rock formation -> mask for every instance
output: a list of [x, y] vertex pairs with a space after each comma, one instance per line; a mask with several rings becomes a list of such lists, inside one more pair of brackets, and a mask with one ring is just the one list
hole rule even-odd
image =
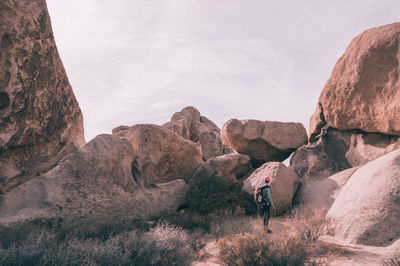
[[250, 157], [246, 155], [240, 154], [228, 154], [212, 158], [203, 163], [194, 173], [192, 178], [195, 179], [205, 177], [225, 178], [234, 180], [238, 180], [246, 177], [253, 169], [251, 163]]
[[176, 209], [181, 202], [187, 190], [187, 186], [183, 180], [177, 180], [164, 184], [160, 184], [150, 189], [140, 190], [132, 175], [132, 163], [134, 159], [134, 151], [128, 140], [110, 135], [99, 135], [78, 151], [70, 154], [61, 161], [58, 166], [45, 174], [30, 180], [2, 195], [0, 209], [0, 225], [12, 224], [13, 222], [41, 217], [48, 219], [52, 217], [62, 217], [66, 223], [81, 219], [110, 219], [110, 221], [116, 217], [133, 215], [137, 217], [144, 216], [167, 210]]
[[400, 92], [399, 88], [400, 84], [398, 77], [399, 73], [400, 43], [400, 22], [388, 25], [370, 29], [353, 39], [343, 56], [337, 62], [327, 83], [321, 93], [316, 111], [310, 122], [310, 142], [315, 141], [315, 136], [319, 134], [321, 127], [326, 124], [340, 130], [360, 129], [365, 132], [378, 132], [391, 135], [400, 135], [400, 121], [396, 118], [400, 117]]
[[327, 218], [331, 220], [330, 225], [333, 234], [344, 243], [355, 243], [369, 245], [386, 245], [400, 237], [400, 150], [396, 150], [381, 157], [367, 164], [356, 171], [343, 188], [327, 214]]
[[132, 127], [128, 130], [120, 131], [114, 130], [114, 133], [129, 140], [133, 147], [135, 152], [135, 158], [133, 162], [133, 174], [136, 181], [141, 185], [148, 186], [157, 183], [162, 183], [171, 181], [177, 179], [189, 179], [198, 166], [203, 162], [199, 148], [191, 141], [185, 139], [164, 127], [148, 124], [140, 124]]
[[45, 0], [10, 0], [0, 2], [0, 30], [1, 34], [0, 59], [0, 181], [0, 189], [9, 182], [20, 183], [29, 171], [37, 167], [56, 156], [68, 143], [72, 143], [79, 147], [83, 146], [85, 142], [83, 134], [83, 121], [81, 111], [73, 93], [63, 66], [57, 51]]
[[314, 179], [327, 177], [342, 170], [354, 167], [358, 167], [387, 153], [396, 149], [400, 148], [400, 138], [397, 136], [387, 135], [379, 133], [367, 133], [360, 130], [354, 130], [342, 131], [329, 127], [324, 127], [324, 132], [320, 137], [318, 141], [310, 145], [303, 146], [296, 151], [291, 158], [290, 165], [300, 177], [306, 179], [310, 178]]
[[211, 158], [233, 152], [222, 145], [220, 130], [217, 125], [207, 118], [200, 115], [200, 112], [196, 108], [189, 106], [176, 113], [172, 116], [171, 120], [165, 124], [163, 126], [171, 130], [177, 134], [187, 139], [200, 144], [204, 160], [207, 160]]
[[293, 199], [298, 188], [299, 183], [300, 179], [293, 170], [287, 167], [283, 163], [277, 162], [267, 162], [253, 172], [244, 182], [243, 186], [243, 190], [244, 190], [251, 195], [254, 195], [254, 192], [262, 183], [263, 185], [265, 176], [271, 176], [272, 178], [270, 185], [272, 193], [272, 196], [276, 209], [274, 212], [277, 216], [278, 215], [291, 208]]
[[250, 156], [254, 165], [259, 166], [268, 161], [282, 161], [287, 158], [292, 153], [307, 142], [307, 132], [303, 125], [299, 123], [289, 123], [266, 121], [265, 122], [256, 120], [243, 120], [231, 119], [223, 125], [222, 132], [222, 139], [224, 144], [231, 147], [236, 151]]
[[341, 190], [357, 169], [360, 169], [357, 167], [347, 169], [332, 175], [324, 179], [310, 180], [306, 182], [301, 183], [297, 193], [295, 201], [300, 204], [304, 206], [310, 207], [314, 210], [321, 210], [327, 212], [334, 202], [338, 196]]

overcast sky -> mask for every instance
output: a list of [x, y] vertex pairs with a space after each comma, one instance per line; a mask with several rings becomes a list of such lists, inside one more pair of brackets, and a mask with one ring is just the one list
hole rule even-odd
[[308, 129], [309, 119], [315, 109], [319, 95], [335, 63], [344, 52], [351, 40], [366, 29], [400, 21], [400, 0], [290, 0], [139, 0], [47, 0], [58, 49], [84, 117], [86, 141], [90, 140], [98, 134], [109, 133], [115, 126], [142, 123], [163, 124], [169, 120], [173, 113], [189, 105], [195, 106], [202, 114], [221, 126], [230, 118], [301, 122]]

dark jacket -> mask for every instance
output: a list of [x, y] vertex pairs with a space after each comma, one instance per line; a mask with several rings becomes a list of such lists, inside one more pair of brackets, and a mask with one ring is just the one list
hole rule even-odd
[[263, 202], [264, 200], [267, 206], [272, 206], [270, 207], [275, 208], [275, 206], [272, 199], [271, 189], [269, 185], [265, 184], [264, 184], [259, 187], [262, 191]]

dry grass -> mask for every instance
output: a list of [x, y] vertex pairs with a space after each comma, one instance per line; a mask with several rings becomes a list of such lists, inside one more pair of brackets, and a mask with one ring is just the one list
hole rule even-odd
[[218, 241], [218, 246], [220, 250], [220, 259], [227, 265], [236, 265], [240, 266], [245, 265], [303, 265], [306, 263], [312, 263], [312, 253], [308, 250], [307, 245], [303, 242], [299, 236], [276, 240], [269, 234], [262, 232], [255, 234], [249, 234], [247, 233], [223, 238]]
[[[324, 211], [304, 208], [297, 208], [281, 217], [272, 218], [271, 222], [273, 233], [269, 234], [264, 232], [261, 219], [248, 218], [244, 219], [246, 226], [236, 226], [236, 224], [242, 225], [239, 221], [232, 220], [226, 221], [232, 225], [221, 225], [225, 230], [218, 235], [219, 239], [218, 243], [220, 258], [223, 263], [227, 265], [314, 265], [322, 263], [320, 258], [335, 255], [343, 255], [346, 251], [342, 247], [332, 244], [319, 241], [318, 238], [321, 235], [324, 221]], [[236, 228], [236, 234], [233, 228]]]
[[188, 265], [195, 257], [195, 242], [191, 235], [181, 228], [165, 224], [161, 224], [154, 227], [147, 231], [133, 231], [111, 237], [105, 241], [97, 238], [81, 239], [76, 238], [60, 241], [57, 233], [43, 230], [38, 230], [31, 233], [22, 241], [16, 242], [12, 244], [6, 249], [0, 247], [0, 265]]
[[390, 255], [390, 256], [382, 261], [382, 265], [385, 266], [400, 266], [400, 252], [397, 252]]

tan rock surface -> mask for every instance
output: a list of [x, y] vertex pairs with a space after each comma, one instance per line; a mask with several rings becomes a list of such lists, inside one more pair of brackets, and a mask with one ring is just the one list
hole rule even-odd
[[307, 142], [307, 132], [303, 125], [299, 123], [288, 123], [267, 121], [249, 120], [242, 120], [232, 119], [225, 123], [222, 129], [222, 139], [224, 144], [231, 147], [236, 151], [250, 156], [254, 165], [258, 166], [267, 161], [282, 161], [288, 157], [293, 152]]
[[199, 167], [197, 169], [193, 175], [193, 179], [205, 177], [225, 178], [235, 180], [241, 179], [246, 177], [253, 169], [251, 163], [250, 157], [246, 155], [240, 154], [228, 154], [209, 159], [205, 162]]
[[400, 39], [400, 22], [367, 30], [352, 40], [346, 51], [336, 64], [319, 98], [319, 103], [322, 108], [317, 108], [316, 113], [310, 124], [310, 142], [314, 141], [312, 137], [319, 134], [317, 124], [321, 123], [321, 113], [327, 124], [340, 130], [360, 129], [366, 132], [377, 132], [394, 135], [400, 135], [400, 121], [396, 118], [400, 117], [400, 93], [399, 67], [400, 49], [399, 45]]
[[132, 146], [128, 140], [109, 135], [99, 135], [78, 151], [71, 154], [62, 160], [57, 167], [48, 172], [17, 187], [2, 195], [0, 203], [0, 225], [8, 225], [20, 221], [28, 221], [34, 218], [42, 218], [49, 219], [53, 217], [62, 217], [65, 223], [75, 223], [80, 220], [100, 219], [112, 221], [118, 217], [143, 217], [164, 211], [175, 210], [183, 200], [187, 189], [186, 183], [182, 179], [163, 184], [158, 184], [148, 189], [140, 190], [132, 175], [132, 163], [134, 159], [134, 154]]
[[135, 152], [135, 158], [133, 162], [133, 174], [136, 181], [141, 185], [148, 186], [157, 183], [162, 183], [171, 181], [177, 179], [189, 179], [198, 166], [203, 162], [201, 153], [198, 147], [191, 141], [187, 140], [164, 127], [150, 124], [140, 124], [132, 127], [122, 136], [129, 140], [133, 147]]
[[204, 161], [214, 157], [229, 153], [231, 153], [230, 149], [226, 149], [222, 143], [220, 130], [217, 125], [207, 118], [203, 116], [201, 116], [199, 111], [195, 108], [191, 106], [188, 106], [173, 115], [170, 122], [165, 123], [163, 126], [171, 130], [177, 134], [185, 138], [194, 142], [198, 141], [200, 145]]
[[293, 170], [287, 167], [283, 163], [277, 162], [267, 162], [257, 169], [244, 181], [243, 185], [243, 189], [248, 193], [253, 196], [255, 191], [260, 185], [264, 183], [265, 176], [269, 176], [273, 179], [270, 184], [272, 197], [273, 201], [275, 205], [276, 209], [274, 213], [278, 215], [291, 208], [293, 199], [297, 190], [299, 185], [300, 179]]
[[387, 153], [400, 148], [400, 140], [398, 136], [394, 136], [377, 133], [367, 133], [359, 130], [341, 131], [331, 128], [324, 127], [323, 131], [325, 132], [319, 139], [319, 140], [311, 145], [307, 145], [303, 146], [296, 151], [291, 158], [290, 167], [294, 169], [297, 174], [304, 179], [315, 179], [324, 178], [348, 168], [357, 167], [361, 166]]
[[296, 200], [300, 203], [308, 207], [311, 207], [315, 210], [319, 209], [327, 212], [334, 202], [338, 196], [340, 191], [358, 168], [359, 167], [355, 167], [341, 171], [326, 178], [318, 180], [302, 180], [302, 182], [296, 196]]
[[34, 168], [54, 157], [60, 152], [67, 143], [73, 143], [79, 147], [84, 146], [83, 123], [82, 114], [74, 95], [58, 53], [53, 34], [45, 0], [8, 0], [0, 2], [0, 31], [1, 35], [0, 60], [0, 187], [10, 179]]
[[400, 237], [400, 150], [396, 150], [370, 162], [356, 171], [343, 188], [327, 214], [327, 218], [330, 219], [330, 228], [337, 239], [344, 243], [362, 244], [380, 246], [387, 245]]

